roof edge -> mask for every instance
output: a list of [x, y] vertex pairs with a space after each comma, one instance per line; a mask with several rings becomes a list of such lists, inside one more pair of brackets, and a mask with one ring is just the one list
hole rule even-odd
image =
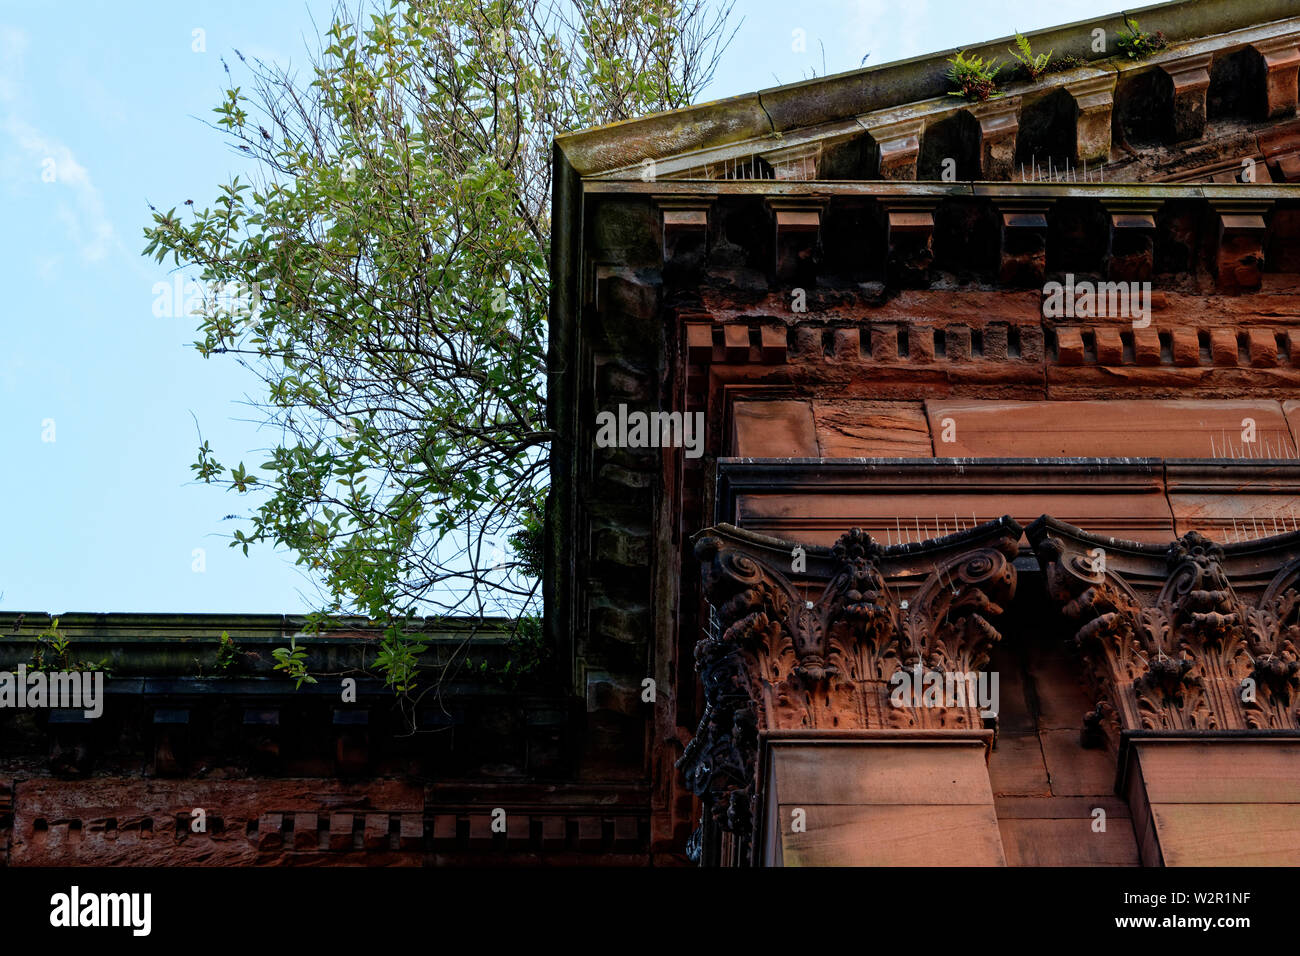
[[[554, 140], [576, 171], [584, 177], [669, 156], [846, 119], [875, 110], [945, 95], [944, 63], [958, 51], [1005, 60], [1014, 36], [1006, 36], [979, 43], [803, 81], [560, 135]], [[1100, 56], [1091, 50], [1091, 30], [1103, 26], [1111, 37], [1126, 17], [1137, 17], [1145, 31], [1162, 31], [1171, 42], [1181, 42], [1295, 17], [1295, 0], [1171, 0], [1025, 33], [1036, 47], [1093, 62], [1112, 60], [1115, 54], [1112, 40]]]

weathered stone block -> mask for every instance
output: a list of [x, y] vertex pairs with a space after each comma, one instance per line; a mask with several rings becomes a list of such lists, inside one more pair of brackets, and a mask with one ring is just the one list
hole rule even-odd
[[1234, 367], [1239, 364], [1239, 353], [1235, 329], [1215, 329], [1210, 332], [1212, 360], [1215, 366]]
[[1174, 364], [1181, 367], [1192, 367], [1200, 364], [1200, 347], [1196, 329], [1180, 328], [1174, 330], [1172, 334], [1172, 349]]
[[1062, 366], [1073, 366], [1082, 365], [1084, 361], [1084, 348], [1080, 330], [1076, 328], [1056, 329], [1058, 361]]
[[1153, 328], [1133, 329], [1136, 364], [1152, 366], [1161, 364], [1161, 345], [1157, 330]]
[[1109, 366], [1123, 365], [1123, 343], [1119, 329], [1114, 327], [1098, 327], [1094, 332], [1097, 351], [1097, 359], [1099, 364]]

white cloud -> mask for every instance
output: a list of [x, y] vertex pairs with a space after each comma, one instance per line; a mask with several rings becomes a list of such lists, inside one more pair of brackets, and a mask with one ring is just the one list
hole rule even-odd
[[6, 102], [15, 99], [17, 95], [17, 76], [27, 44], [27, 37], [22, 31], [0, 24], [0, 102]]
[[86, 169], [64, 143], [39, 129], [23, 117], [22, 74], [23, 55], [28, 43], [26, 35], [20, 30], [0, 25], [0, 130], [5, 136], [0, 171], [12, 189], [34, 184], [54, 191], [55, 207], [54, 214], [66, 227], [70, 238], [87, 262], [100, 262], [117, 243], [112, 223], [105, 212], [102, 198]]
[[33, 263], [36, 275], [41, 279], [48, 282], [54, 278], [60, 261], [60, 257], [56, 255], [39, 255], [33, 258]]

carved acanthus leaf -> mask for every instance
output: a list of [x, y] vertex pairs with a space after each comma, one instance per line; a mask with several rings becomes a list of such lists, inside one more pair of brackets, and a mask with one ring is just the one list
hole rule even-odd
[[[1076, 622], [1075, 642], [1083, 654], [1093, 692], [1116, 714], [1115, 728], [1152, 730], [1300, 729], [1296, 704], [1300, 682], [1297, 640], [1300, 635], [1300, 596], [1294, 587], [1300, 572], [1294, 563], [1278, 573], [1256, 606], [1241, 600], [1226, 571], [1224, 547], [1196, 532], [1188, 532], [1167, 548], [1163, 583], [1147, 604], [1116, 568], [1077, 552], [1089, 542], [1071, 542], [1039, 522], [1029, 530], [1046, 572], [1049, 591], [1065, 615]], [[1094, 730], [1103, 724], [1100, 711], [1089, 717]]]
[[[823, 577], [811, 573], [797, 579], [778, 543], [732, 531], [705, 534], [696, 543], [706, 597], [713, 611], [708, 633], [695, 646], [696, 667], [705, 692], [706, 708], [695, 737], [678, 764], [686, 773], [693, 791], [705, 799], [718, 826], [746, 833], [753, 818], [758, 731], [765, 728], [828, 728], [977, 727], [982, 725], [976, 704], [955, 707], [891, 706], [889, 679], [905, 666], [922, 670], [973, 673], [987, 663], [989, 647], [1001, 638], [989, 619], [999, 615], [1015, 591], [1014, 557], [1020, 528], [1006, 518], [993, 525], [965, 534], [973, 540], [966, 550], [937, 550], [932, 569], [906, 601], [886, 582], [884, 549], [866, 533], [855, 528], [841, 537], [823, 560]], [[914, 548], [906, 556], [916, 564]]]

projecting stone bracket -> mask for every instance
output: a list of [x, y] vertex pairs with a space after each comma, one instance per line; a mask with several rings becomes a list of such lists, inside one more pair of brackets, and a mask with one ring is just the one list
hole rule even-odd
[[653, 197], [661, 212], [662, 248], [665, 284], [680, 284], [698, 279], [707, 255], [708, 243], [709, 215], [713, 201], [711, 197], [674, 195]]
[[1266, 201], [1237, 201], [1215, 202], [1210, 203], [1217, 214], [1219, 223], [1215, 266], [1219, 290], [1231, 293], [1256, 291], [1260, 288], [1265, 261], [1264, 245], [1267, 233], [1265, 215], [1273, 203]]
[[1253, 42], [1252, 48], [1261, 55], [1265, 71], [1265, 114], [1270, 119], [1294, 115], [1297, 109], [1298, 89], [1297, 79], [1300, 68], [1300, 37], [1292, 35]]
[[52, 773], [65, 777], [83, 777], [88, 775], [93, 767], [97, 741], [97, 728], [94, 718], [86, 717], [84, 711], [73, 709], [54, 709], [48, 713], [46, 731], [50, 740], [49, 760], [48, 765]]
[[334, 772], [341, 776], [357, 776], [366, 772], [370, 765], [371, 743], [369, 729], [369, 711], [362, 708], [335, 708], [331, 719], [334, 741]]
[[1005, 285], [1025, 287], [1042, 286], [1046, 267], [1047, 229], [1046, 204], [1003, 201], [998, 204], [1001, 221], [1001, 239], [999, 257], [999, 281]]
[[814, 141], [760, 153], [760, 158], [771, 165], [776, 180], [806, 181], [816, 179], [818, 164], [823, 151], [823, 142]]
[[925, 120], [921, 118], [911, 118], [876, 125], [862, 124], [877, 146], [879, 154], [878, 172], [884, 180], [916, 180], [921, 135], [925, 127]]
[[824, 202], [803, 198], [791, 200], [768, 198], [767, 204], [773, 215], [774, 229], [774, 276], [779, 283], [804, 283], [810, 285], [815, 281], [820, 250], [820, 232]]
[[978, 122], [980, 133], [980, 150], [979, 157], [981, 178], [990, 181], [1010, 179], [1015, 160], [1021, 98], [1017, 96], [1009, 96], [991, 100], [971, 107], [969, 111]]
[[1107, 278], [1117, 281], [1149, 281], [1154, 273], [1155, 217], [1161, 203], [1148, 199], [1107, 199], [1102, 201], [1110, 220], [1106, 262]]
[[1075, 161], [1080, 164], [1087, 162], [1104, 163], [1108, 160], [1111, 146], [1112, 117], [1114, 97], [1118, 74], [1113, 72], [1107, 72], [1101, 75], [1089, 76], [1066, 83], [1065, 88], [1077, 106]]
[[1300, 182], [1300, 122], [1291, 122], [1259, 134], [1258, 141], [1267, 166], [1274, 173], [1274, 177], [1289, 183]]
[[1171, 80], [1173, 87], [1172, 138], [1175, 143], [1201, 138], [1204, 133], [1207, 116], [1206, 108], [1207, 94], [1210, 82], [1209, 67], [1212, 60], [1212, 53], [1202, 53], [1174, 60], [1160, 62], [1159, 67]]
[[154, 751], [153, 770], [157, 777], [181, 776], [188, 768], [190, 745], [190, 710], [186, 708], [156, 708], [153, 713], [152, 722], [154, 737]]
[[930, 271], [934, 258], [933, 247], [934, 219], [933, 214], [934, 202], [891, 201], [886, 203], [888, 256], [887, 270], [890, 281], [904, 287], [923, 287], [928, 284]]

